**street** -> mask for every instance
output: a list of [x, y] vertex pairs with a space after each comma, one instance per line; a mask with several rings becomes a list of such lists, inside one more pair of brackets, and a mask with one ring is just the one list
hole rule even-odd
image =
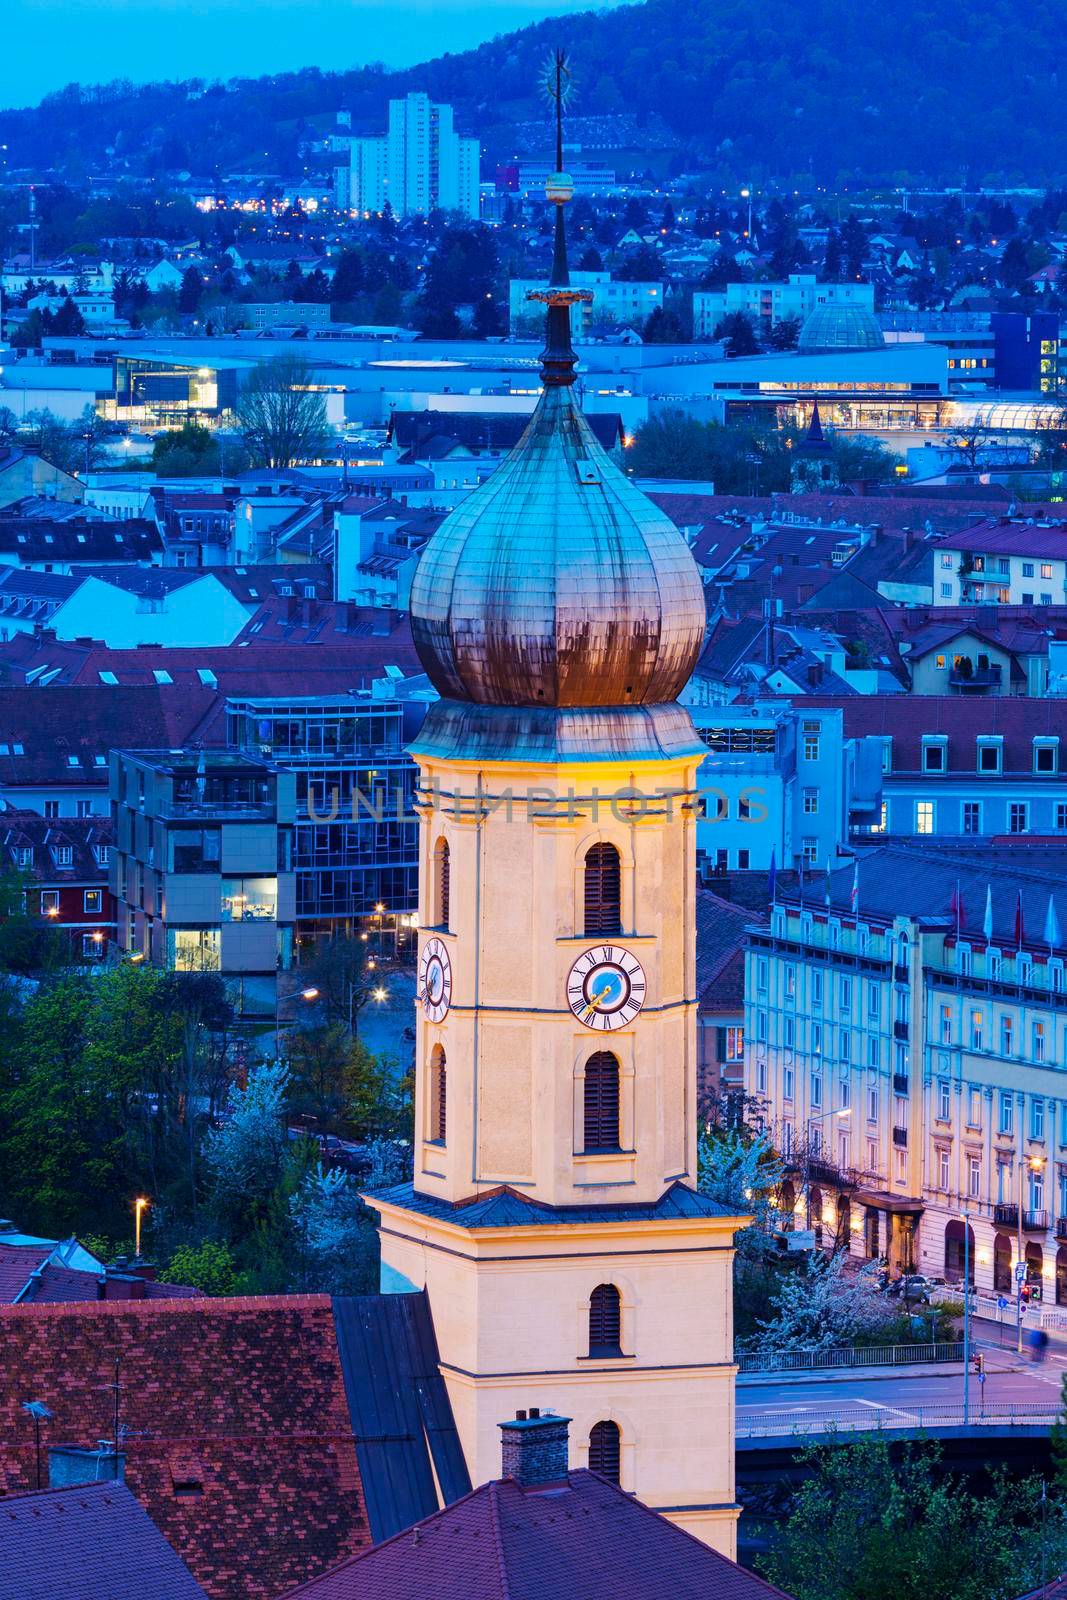
[[[964, 1379], [959, 1363], [947, 1368], [867, 1369], [847, 1378], [837, 1374], [784, 1374], [780, 1380], [737, 1380], [737, 1436], [790, 1432], [796, 1429], [819, 1432], [832, 1424], [859, 1428], [868, 1412], [871, 1427], [936, 1425], [962, 1421]], [[1033, 1365], [979, 1336], [975, 1347], [985, 1355], [986, 1373], [985, 1394], [973, 1371], [970, 1383], [970, 1413], [975, 1421], [984, 1414], [1008, 1421], [1014, 1413], [1023, 1421], [1039, 1421], [1058, 1412], [1062, 1377], [1067, 1365], [1067, 1347], [1051, 1348], [1043, 1364]]]

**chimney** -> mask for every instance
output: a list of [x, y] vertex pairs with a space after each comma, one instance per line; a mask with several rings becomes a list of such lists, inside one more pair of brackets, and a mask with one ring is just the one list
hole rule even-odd
[[155, 1281], [158, 1269], [156, 1263], [142, 1256], [130, 1256], [120, 1255], [108, 1264], [108, 1270], [130, 1276], [138, 1277], [147, 1281]]
[[541, 1414], [539, 1408], [530, 1407], [529, 1411], [518, 1411], [514, 1419], [500, 1424], [502, 1435], [502, 1476], [513, 1478], [523, 1489], [557, 1485], [566, 1481], [568, 1468], [568, 1432], [570, 1419], [550, 1413]]
[[48, 1452], [49, 1488], [70, 1487], [104, 1481], [125, 1482], [126, 1452], [116, 1453], [110, 1442], [103, 1442], [95, 1449], [70, 1446], [50, 1446]]

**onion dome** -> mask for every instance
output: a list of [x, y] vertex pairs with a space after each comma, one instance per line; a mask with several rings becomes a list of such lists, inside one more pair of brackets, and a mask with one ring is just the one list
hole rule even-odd
[[829, 302], [815, 307], [805, 320], [799, 335], [797, 349], [799, 354], [816, 354], [881, 349], [885, 344], [884, 334], [872, 312], [864, 307], [846, 302]]
[[[560, 169], [549, 180], [549, 196], [557, 206], [553, 271], [548, 289], [531, 296], [547, 304], [547, 342], [541, 358], [542, 395], [524, 434], [496, 471], [447, 517], [425, 548], [413, 580], [410, 609], [414, 642], [424, 669], [443, 698], [490, 706], [595, 707], [662, 704], [674, 700], [691, 674], [703, 644], [706, 616], [701, 577], [687, 545], [674, 524], [630, 481], [598, 443], [573, 396], [576, 360], [570, 338], [570, 305], [590, 296], [569, 286], [562, 209], [573, 187]], [[562, 140], [557, 136], [557, 168], [562, 168]]]

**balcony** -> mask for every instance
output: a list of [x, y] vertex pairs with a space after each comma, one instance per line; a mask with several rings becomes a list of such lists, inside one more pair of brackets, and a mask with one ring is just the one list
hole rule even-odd
[[894, 966], [894, 983], [901, 985], [907, 985], [910, 980], [910, 971], [907, 963], [897, 962]]
[[1061, 1217], [1056, 1221], [1055, 1228], [1055, 1233], [1057, 1238], [1063, 1240], [1067, 1240], [1067, 1218]]
[[974, 666], [966, 659], [957, 667], [953, 667], [949, 673], [949, 687], [952, 692], [964, 694], [982, 694], [1001, 691], [1002, 670], [1000, 665]]
[[909, 1037], [909, 1025], [907, 1021], [898, 1020], [894, 1021], [893, 1028], [894, 1038], [897, 1040], [907, 1042]]
[[895, 1146], [899, 1148], [907, 1148], [908, 1142], [908, 1131], [906, 1127], [894, 1126], [892, 1130], [892, 1141]]
[[831, 1161], [820, 1159], [813, 1159], [808, 1162], [807, 1173], [809, 1182], [818, 1184], [839, 1185], [846, 1181], [839, 1167]]
[[1022, 1220], [1023, 1232], [1048, 1232], [1051, 1222], [1050, 1213], [1046, 1210], [1024, 1210]]
[[993, 1212], [994, 1225], [1012, 1228], [1018, 1227], [1019, 1217], [1019, 1209], [1016, 1203], [999, 1203], [994, 1205]]
[[894, 1093], [901, 1096], [906, 1096], [909, 1091], [909, 1075], [906, 1073], [895, 1072], [893, 1076], [893, 1085]]

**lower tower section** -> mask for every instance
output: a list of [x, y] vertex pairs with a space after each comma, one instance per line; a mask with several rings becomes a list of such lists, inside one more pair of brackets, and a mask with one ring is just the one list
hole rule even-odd
[[380, 1218], [384, 1288], [426, 1288], [433, 1314], [443, 1373], [474, 1485], [499, 1474], [499, 1423], [532, 1405], [571, 1417], [570, 1466], [592, 1467], [726, 1556], [735, 1557], [738, 1510], [734, 1496], [734, 1379], [731, 1290], [734, 1230], [739, 1220], [679, 1183], [653, 1204], [562, 1206], [543, 1205], [505, 1187], [456, 1205], [417, 1193], [407, 1184], [373, 1196]]

